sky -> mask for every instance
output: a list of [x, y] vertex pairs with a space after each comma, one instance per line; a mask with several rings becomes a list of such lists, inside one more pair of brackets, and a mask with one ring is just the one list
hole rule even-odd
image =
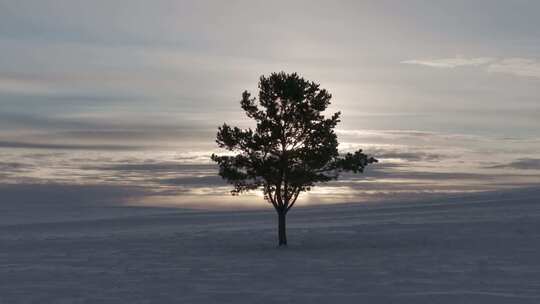
[[254, 201], [255, 194], [233, 199], [227, 195], [230, 188], [217, 177], [208, 155], [219, 151], [214, 143], [216, 130], [224, 122], [241, 126], [250, 126], [238, 105], [243, 90], [256, 93], [258, 77], [277, 71], [295, 72], [329, 90], [334, 97], [330, 112], [340, 110], [344, 113], [337, 131], [343, 152], [361, 148], [382, 160], [361, 176], [345, 175], [341, 181], [319, 187], [301, 197], [302, 203], [360, 201], [394, 199], [540, 185], [540, 1], [270, 1], [0, 1], [0, 192], [11, 201], [81, 201], [81, 196], [96, 201], [175, 206], [264, 206]]

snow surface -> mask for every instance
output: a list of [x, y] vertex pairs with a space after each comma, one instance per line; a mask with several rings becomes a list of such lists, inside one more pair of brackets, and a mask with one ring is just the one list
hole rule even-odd
[[109, 212], [103, 207], [103, 216], [79, 216], [72, 220], [35, 221], [33, 216], [26, 221], [0, 222], [0, 303], [351, 303], [540, 303], [540, 189], [528, 189], [515, 191], [480, 194], [422, 202], [330, 205], [292, 209], [288, 217], [289, 248], [276, 248], [276, 216], [273, 211], [193, 211], [166, 209], [160, 211], [139, 209], [134, 212]]

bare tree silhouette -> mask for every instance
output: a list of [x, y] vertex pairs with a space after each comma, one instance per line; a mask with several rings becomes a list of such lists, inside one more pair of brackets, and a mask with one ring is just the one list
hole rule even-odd
[[330, 105], [331, 95], [324, 89], [320, 89], [319, 84], [305, 80], [296, 73], [290, 74], [281, 72], [260, 77], [258, 101], [246, 91], [242, 94], [241, 106], [248, 117], [256, 121], [256, 129], [242, 129], [224, 124], [218, 130], [216, 141], [219, 147], [237, 153], [236, 155], [212, 155], [212, 160], [219, 164], [219, 175], [235, 186], [231, 194], [236, 195], [242, 192], [259, 189], [263, 191], [265, 199], [272, 204], [278, 214], [278, 228], [279, 246], [287, 245], [286, 228], [286, 214], [294, 205], [300, 193], [309, 190], [317, 183], [337, 179], [341, 171], [361, 173], [367, 165], [378, 161], [362, 153], [362, 150], [342, 155], [338, 153], [338, 142], [334, 129], [339, 121], [340, 111], [327, 118], [322, 113]]

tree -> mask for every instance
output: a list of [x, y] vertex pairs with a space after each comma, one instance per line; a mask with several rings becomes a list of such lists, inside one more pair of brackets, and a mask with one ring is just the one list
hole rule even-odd
[[263, 191], [265, 199], [272, 204], [278, 215], [278, 228], [279, 246], [287, 245], [286, 230], [286, 214], [293, 207], [301, 192], [308, 191], [317, 183], [327, 182], [338, 178], [340, 172], [345, 171], [361, 173], [367, 165], [378, 161], [362, 153], [362, 150], [342, 155], [338, 153], [338, 142], [334, 129], [339, 121], [340, 111], [327, 118], [322, 113], [330, 104], [331, 94], [314, 82], [306, 81], [296, 73], [290, 74], [281, 72], [259, 77], [259, 98], [252, 98], [250, 93], [244, 90], [240, 103], [247, 116], [256, 122], [256, 128], [241, 129], [224, 124], [218, 128], [216, 141], [219, 147], [229, 150], [229, 155], [214, 155], [210, 156], [219, 166], [219, 175], [233, 185], [232, 195], [237, 195], [243, 192], [259, 189]]

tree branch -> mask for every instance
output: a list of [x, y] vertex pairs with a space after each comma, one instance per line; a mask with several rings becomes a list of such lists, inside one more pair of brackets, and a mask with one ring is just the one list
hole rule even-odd
[[300, 192], [300, 191], [298, 188], [295, 192], [294, 198], [291, 200], [291, 204], [286, 208], [286, 212], [288, 212], [294, 205], [297, 199]]
[[278, 210], [278, 206], [276, 202], [275, 203], [275, 198], [272, 197], [272, 192], [271, 194], [270, 187], [268, 186], [266, 186], [267, 195], [268, 195], [270, 201], [276, 210]]

